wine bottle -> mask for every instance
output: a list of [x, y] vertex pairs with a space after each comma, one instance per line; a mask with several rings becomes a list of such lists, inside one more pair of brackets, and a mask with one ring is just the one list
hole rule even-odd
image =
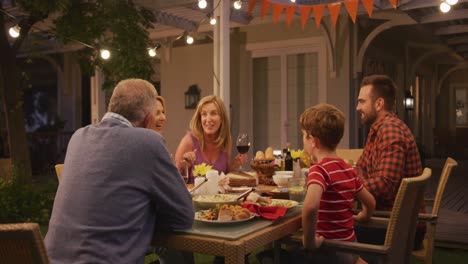
[[285, 166], [284, 170], [287, 171], [293, 171], [293, 159], [291, 155], [291, 152], [289, 151], [287, 151], [286, 155], [284, 160]]

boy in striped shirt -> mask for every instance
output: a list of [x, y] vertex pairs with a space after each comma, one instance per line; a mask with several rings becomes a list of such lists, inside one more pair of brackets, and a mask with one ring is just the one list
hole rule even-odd
[[[304, 111], [300, 117], [300, 123], [303, 135], [304, 149], [315, 157], [318, 163], [310, 167], [307, 182], [307, 192], [302, 213], [302, 224], [304, 232], [303, 242], [304, 248], [310, 250], [319, 248], [325, 238], [346, 241], [356, 241], [354, 229], [354, 220], [365, 221], [370, 218], [375, 208], [375, 199], [363, 186], [356, 174], [354, 169], [337, 156], [336, 148], [344, 133], [345, 118], [342, 112], [332, 105], [324, 104], [319, 104]], [[329, 263], [365, 263], [361, 258], [356, 262], [357, 256], [349, 254], [320, 250], [308, 256], [320, 263], [322, 259]], [[363, 210], [357, 216], [353, 217], [354, 198], [361, 202]]]

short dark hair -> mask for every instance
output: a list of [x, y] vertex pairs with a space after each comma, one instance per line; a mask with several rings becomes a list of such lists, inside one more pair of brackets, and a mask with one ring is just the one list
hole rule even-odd
[[396, 99], [396, 89], [397, 91], [396, 85], [392, 79], [386, 75], [371, 75], [365, 77], [362, 81], [360, 87], [368, 85], [372, 85], [371, 95], [374, 101], [379, 98], [384, 98], [384, 109], [388, 111], [393, 111]]
[[335, 107], [329, 104], [319, 104], [305, 110], [300, 116], [299, 121], [302, 129], [306, 131], [308, 135], [313, 136], [319, 139], [321, 145], [331, 150], [335, 150], [338, 144], [342, 138], [344, 133], [345, 117], [341, 111]]

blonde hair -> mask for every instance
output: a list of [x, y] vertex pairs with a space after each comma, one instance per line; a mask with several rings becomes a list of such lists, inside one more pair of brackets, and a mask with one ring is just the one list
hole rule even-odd
[[156, 90], [152, 84], [142, 79], [127, 79], [119, 82], [114, 89], [108, 106], [108, 111], [116, 113], [123, 116], [131, 122], [142, 122], [146, 116], [146, 114], [154, 109], [156, 102], [156, 98], [158, 95]]
[[164, 98], [161, 96], [157, 96], [156, 98], [161, 104], [163, 108], [164, 113], [166, 113], [166, 107]]
[[320, 140], [320, 144], [329, 149], [334, 150], [342, 138], [344, 133], [345, 116], [340, 110], [333, 106], [328, 104], [319, 104], [305, 110], [300, 116], [299, 121], [302, 129], [306, 131], [308, 135], [318, 138]]
[[213, 103], [217, 109], [220, 117], [220, 126], [217, 137], [215, 140], [216, 146], [223, 149], [223, 150], [230, 149], [232, 142], [229, 121], [224, 103], [219, 97], [214, 95], [210, 95], [203, 98], [198, 102], [197, 108], [191, 120], [190, 125], [190, 129], [195, 137], [197, 138], [200, 143], [201, 150], [204, 150], [204, 144], [205, 146], [204, 138], [204, 134], [202, 125], [201, 120], [201, 111], [202, 107], [209, 103]]

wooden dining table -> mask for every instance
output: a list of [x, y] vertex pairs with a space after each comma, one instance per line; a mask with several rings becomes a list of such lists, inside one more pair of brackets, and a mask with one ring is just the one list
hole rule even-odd
[[[210, 223], [195, 221], [191, 229], [187, 230], [178, 231], [169, 235], [165, 240], [165, 246], [169, 248], [185, 251], [224, 257], [227, 264], [239, 264], [244, 263], [244, 256], [263, 246], [270, 245], [281, 238], [298, 230], [301, 228], [301, 216], [302, 206], [298, 206], [293, 208], [288, 209], [287, 213], [282, 218], [272, 221], [257, 217], [247, 221], [235, 223]], [[275, 263], [279, 263], [279, 258], [275, 255]]]

